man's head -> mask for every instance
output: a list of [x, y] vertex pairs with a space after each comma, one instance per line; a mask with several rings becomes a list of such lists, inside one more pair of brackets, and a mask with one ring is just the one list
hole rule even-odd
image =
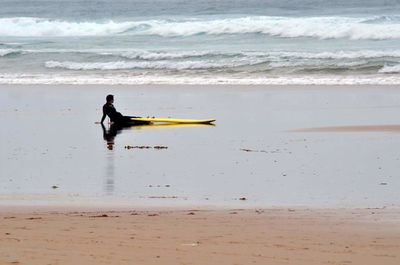
[[114, 99], [114, 96], [110, 94], [106, 96], [106, 99], [107, 103], [113, 103]]

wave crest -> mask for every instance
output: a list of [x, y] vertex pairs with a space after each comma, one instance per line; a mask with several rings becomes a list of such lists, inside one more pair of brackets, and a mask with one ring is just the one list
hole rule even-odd
[[134, 26], [132, 22], [118, 22], [110, 21], [102, 23], [94, 22], [72, 22], [42, 18], [26, 17], [17, 17], [13, 18], [0, 18], [0, 35], [5, 36], [32, 37], [55, 36], [104, 36], [117, 34], [126, 30]]
[[50, 68], [59, 68], [71, 70], [117, 70], [138, 69], [181, 70], [199, 70], [214, 69], [228, 67], [236, 67], [245, 65], [249, 64], [246, 62], [235, 61], [231, 62], [215, 62], [193, 61], [184, 61], [180, 62], [172, 61], [139, 61], [129, 62], [125, 61], [105, 62], [77, 62], [65, 61], [61, 62], [57, 61], [45, 61], [45, 67]]
[[8, 49], [0, 49], [0, 57], [4, 57], [8, 56], [21, 54], [22, 52], [18, 50]]
[[330, 60], [353, 59], [382, 59], [383, 61], [387, 59], [400, 59], [400, 50], [358, 50], [354, 51], [350, 50], [341, 50], [333, 52], [307, 52], [285, 51], [232, 51], [228, 52], [215, 50], [206, 50], [202, 51], [190, 50], [183, 51], [163, 50], [142, 50], [138, 49], [126, 50], [122, 49], [118, 50], [112, 49], [85, 49], [81, 50], [71, 49], [45, 49], [36, 50], [32, 49], [0, 49], [0, 56], [5, 56], [9, 54], [69, 54], [83, 54], [99, 56], [99, 58], [118, 57], [131, 60], [158, 61], [159, 60], [175, 60], [196, 59], [196, 60], [213, 58], [217, 60], [232, 58], [242, 58], [269, 60], [274, 61], [300, 59], [313, 59]]
[[205, 19], [191, 18], [176, 20], [151, 20], [116, 22], [111, 20], [104, 22], [75, 22], [37, 18], [20, 17], [0, 19], [0, 36], [20, 36], [24, 37], [47, 36], [88, 36], [131, 35], [155, 35], [165, 37], [182, 37], [203, 34], [211, 35], [232, 34], [262, 34], [286, 38], [295, 38], [306, 37], [322, 39], [338, 38], [379, 40], [400, 38], [400, 18], [380, 18], [372, 17], [368, 18], [338, 17], [283, 17], [261, 16], [247, 16], [245, 17], [218, 19], [213, 18]]
[[[164, 51], [128, 51], [126, 52], [121, 52], [116, 54], [121, 57], [129, 59], [150, 60], [166, 60], [179, 59], [198, 58], [212, 56], [227, 56], [232, 55], [227, 53], [208, 51], [175, 51], [177, 52], [171, 51], [172, 52]], [[104, 53], [110, 55], [115, 55], [110, 53]]]
[[388, 66], [386, 65], [379, 70], [379, 73], [390, 74], [400, 73], [400, 64], [396, 64], [398, 65]]

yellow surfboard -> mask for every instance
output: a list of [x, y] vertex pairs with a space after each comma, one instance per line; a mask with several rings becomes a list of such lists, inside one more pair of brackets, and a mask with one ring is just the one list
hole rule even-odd
[[156, 117], [148, 118], [139, 117], [137, 118], [131, 118], [132, 121], [144, 122], [159, 123], [181, 124], [207, 124], [211, 123], [215, 121], [215, 119], [198, 120], [194, 119], [184, 119], [164, 118], [154, 118]]
[[212, 123], [196, 123], [192, 124], [186, 123], [150, 123], [148, 124], [132, 125], [132, 128], [137, 129], [158, 129], [175, 128], [192, 127], [190, 128], [197, 127], [213, 127], [216, 125]]

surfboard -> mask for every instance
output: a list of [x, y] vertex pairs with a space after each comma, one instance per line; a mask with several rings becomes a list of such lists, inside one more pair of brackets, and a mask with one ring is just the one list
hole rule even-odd
[[216, 125], [212, 123], [191, 123], [193, 124], [187, 123], [148, 123], [150, 124], [131, 125], [131, 128], [138, 129], [158, 129], [177, 128], [181, 128], [185, 127], [185, 128], [189, 127], [193, 128], [194, 127], [213, 127]]
[[131, 118], [132, 121], [143, 122], [162, 123], [181, 124], [207, 124], [211, 123], [215, 121], [215, 119], [206, 119], [202, 120], [192, 119], [185, 119], [165, 118], [154, 118], [156, 117], [148, 118], [139, 117], [137, 118]]

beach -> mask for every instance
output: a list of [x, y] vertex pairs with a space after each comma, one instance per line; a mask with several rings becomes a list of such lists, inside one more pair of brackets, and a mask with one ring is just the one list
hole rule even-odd
[[[231, 0], [209, 1], [179, 0], [22, 0], [16, 1], [0, 0], [0, 264], [84, 264], [171, 264], [225, 265], [271, 264], [316, 265], [326, 264], [387, 265], [400, 264], [400, 117], [400, 4], [395, 1], [353, 0], [267, 0]], [[101, 125], [103, 105], [108, 94], [114, 95], [115, 109], [128, 117], [216, 120], [210, 124], [155, 124], [123, 127], [111, 123], [107, 117]]]
[[394, 265], [399, 263], [400, 236], [399, 225], [400, 210], [383, 208], [376, 209], [318, 209], [296, 208], [242, 209], [182, 209], [178, 208], [148, 209], [99, 209], [31, 208], [17, 208], [9, 209], [1, 207], [1, 215], [0, 264], [133, 264], [309, 264], [379, 264]]

